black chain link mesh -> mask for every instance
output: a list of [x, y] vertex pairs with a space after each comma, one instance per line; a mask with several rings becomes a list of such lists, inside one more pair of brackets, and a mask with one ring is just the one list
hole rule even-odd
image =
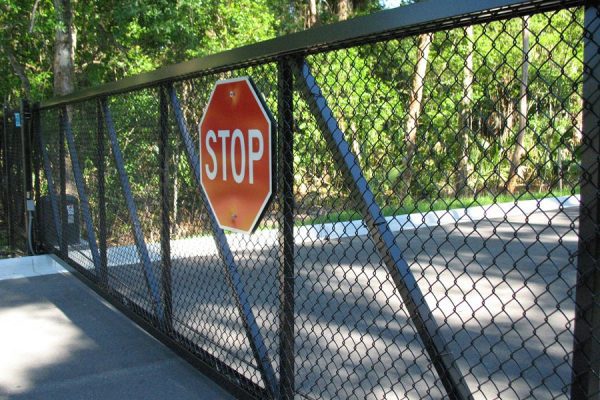
[[60, 207], [61, 179], [60, 178], [60, 151], [59, 147], [60, 139], [58, 134], [59, 120], [59, 115], [57, 111], [54, 110], [42, 111], [40, 117], [40, 126], [38, 136], [36, 143], [41, 149], [43, 174], [41, 193], [41, 204], [37, 204], [40, 212], [38, 217], [40, 226], [40, 239], [44, 242], [45, 246], [58, 251], [60, 247], [61, 226]]
[[[167, 85], [112, 96], [106, 101], [118, 142], [111, 143], [106, 110], [98, 115], [98, 99], [69, 105], [69, 116], [96, 238], [106, 240], [107, 291], [246, 393], [259, 399], [268, 396], [269, 386], [263, 376], [265, 363], [270, 363], [279, 380], [283, 361], [294, 367], [293, 397], [313, 399], [346, 398], [411, 399], [447, 397], [444, 380], [427, 350], [410, 307], [400, 294], [389, 268], [389, 256], [363, 223], [364, 211], [339, 161], [307, 93], [317, 85], [331, 110], [345, 141], [359, 167], [424, 298], [409, 292], [418, 307], [428, 306], [425, 323], [436, 322], [434, 336], [475, 399], [569, 398], [574, 358], [576, 300], [581, 188], [598, 182], [583, 168], [582, 152], [599, 150], [583, 138], [583, 8], [561, 10], [451, 28], [445, 30], [382, 38], [352, 47], [315, 52], [305, 57], [315, 82], [306, 85], [298, 72], [291, 81], [278, 81], [279, 62], [289, 63], [299, 72], [297, 58], [278, 58], [226, 71], [209, 72], [173, 83], [196, 153], [200, 121], [216, 80], [249, 75], [278, 121], [280, 134], [288, 124], [293, 130], [293, 150], [294, 264], [294, 353], [291, 359], [280, 353], [281, 228], [284, 217], [281, 184], [254, 235], [227, 233], [227, 240], [269, 360], [256, 360], [236, 301], [230, 275], [212, 235], [208, 213], [188, 159]], [[60, 192], [59, 155], [59, 109], [41, 111], [41, 130], [58, 200]], [[80, 207], [81, 242], [68, 245], [68, 257], [97, 279], [85, 219]], [[144, 242], [137, 243], [114, 147], [120, 147]], [[279, 120], [283, 89], [293, 89], [293, 122]], [[166, 134], [167, 187], [160, 188], [161, 125]], [[79, 198], [70, 156], [66, 150], [66, 193]], [[101, 228], [100, 180], [104, 179], [106, 226]], [[160, 91], [164, 90], [169, 115], [161, 122]], [[98, 158], [98, 125], [100, 121], [105, 158]], [[161, 241], [169, 234], [170, 258], [165, 262]], [[59, 249], [59, 239], [47, 236], [45, 245]], [[160, 311], [170, 291], [172, 311]], [[597, 225], [592, 209], [581, 208]], [[168, 222], [160, 210], [168, 209]]]

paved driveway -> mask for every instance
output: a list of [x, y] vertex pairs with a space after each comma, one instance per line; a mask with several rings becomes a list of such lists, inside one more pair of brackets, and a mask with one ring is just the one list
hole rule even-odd
[[103, 300], [69, 272], [55, 273], [63, 267], [43, 257], [34, 259], [25, 257], [16, 261], [0, 260], [0, 399], [145, 399], [231, 399], [229, 395]]

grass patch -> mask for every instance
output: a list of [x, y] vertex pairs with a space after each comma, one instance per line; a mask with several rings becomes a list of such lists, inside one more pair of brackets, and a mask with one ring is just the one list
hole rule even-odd
[[[401, 204], [391, 204], [383, 207], [382, 211], [385, 217], [391, 216], [418, 213], [423, 213], [434, 211], [449, 210], [459, 208], [465, 208], [489, 205], [501, 203], [508, 203], [526, 200], [538, 200], [550, 197], [556, 197], [567, 196], [577, 194], [578, 190], [571, 189], [553, 190], [552, 192], [534, 193], [527, 192], [519, 195], [504, 194], [496, 195], [482, 195], [475, 198], [471, 197], [449, 198], [439, 198], [433, 201], [423, 200], [415, 203], [412, 199]], [[305, 218], [296, 225], [298, 226], [316, 224], [343, 222], [362, 219], [361, 214], [356, 210], [351, 209], [338, 212], [332, 212], [322, 216]]]

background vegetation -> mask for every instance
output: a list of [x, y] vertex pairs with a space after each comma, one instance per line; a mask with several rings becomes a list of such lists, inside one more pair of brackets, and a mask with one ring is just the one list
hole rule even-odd
[[[582, 122], [583, 14], [579, 8], [395, 39], [312, 55], [307, 59], [386, 214], [466, 206], [518, 199], [577, 193]], [[383, 9], [379, 0], [230, 0], [129, 1], [9, 0], [0, 4], [0, 93], [10, 102], [24, 96], [40, 100], [174, 63]], [[160, 215], [157, 155], [158, 93], [151, 89], [113, 98], [111, 106], [146, 234], [152, 241], [158, 238]], [[295, 101], [295, 158], [297, 209], [300, 222], [346, 219], [356, 217], [341, 177], [335, 168], [316, 123], [297, 91]], [[173, 139], [171, 194], [175, 235], [187, 235], [203, 231], [198, 221], [201, 208], [180, 143]], [[92, 133], [95, 128], [95, 104], [83, 104], [73, 108], [73, 122], [90, 192], [97, 187]], [[197, 126], [213, 81], [229, 74], [221, 74], [184, 81], [177, 86], [189, 126]], [[277, 109], [276, 68], [271, 64], [235, 71], [236, 75], [252, 75], [273, 111]], [[127, 236], [127, 215], [122, 200], [116, 200], [109, 220], [116, 242]], [[117, 172], [109, 164], [106, 191], [110, 199], [121, 198]], [[49, 117], [47, 130], [49, 136], [57, 122]]]
[[[0, 91], [4, 98], [13, 100], [24, 96], [35, 99], [49, 98], [57, 92], [53, 88], [58, 74], [73, 74], [73, 88], [92, 86], [157, 68], [161, 66], [207, 55], [329, 22], [382, 9], [379, 0], [343, 0], [332, 2], [313, 0], [193, 0], [120, 1], [112, 0], [3, 0], [0, 4]], [[64, 47], [72, 55], [72, 71], [55, 63]]]

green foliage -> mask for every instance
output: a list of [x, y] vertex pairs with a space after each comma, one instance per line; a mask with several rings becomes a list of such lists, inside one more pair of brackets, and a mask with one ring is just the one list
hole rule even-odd
[[31, 95], [35, 98], [43, 98], [51, 95], [52, 82], [51, 61], [49, 55], [55, 27], [52, 0], [40, 0], [34, 19], [31, 15], [35, 2], [34, 0], [5, 0], [0, 3], [0, 61], [0, 94], [5, 99], [16, 99], [23, 97], [24, 91], [22, 83], [15, 73], [9, 58], [9, 54], [13, 55], [17, 61], [21, 63], [24, 68], [31, 83]]
[[[141, 1], [94, 0], [88, 2], [72, 1], [77, 41], [75, 60], [77, 87], [86, 87], [96, 85], [170, 64], [256, 42], [274, 37], [281, 28], [280, 20], [274, 10], [283, 2], [272, 0], [254, 1], [250, 0], [228, 1], [204, 0], [159, 0], [151, 2]], [[52, 69], [54, 33], [58, 25], [53, 2], [49, 0], [41, 0], [34, 9], [35, 0], [5, 0], [0, 6], [0, 60], [0, 90], [6, 96], [23, 97], [22, 85], [9, 62], [6, 49], [11, 49], [31, 82], [33, 100], [51, 97], [52, 92]]]
[[[421, 209], [439, 198], [448, 205], [457, 195], [459, 161], [465, 148], [468, 161], [467, 194], [461, 202], [490, 196], [494, 199], [504, 191], [519, 130], [518, 111], [521, 82], [523, 19], [517, 18], [474, 26], [472, 38], [461, 28], [435, 32], [423, 81], [423, 101], [417, 125], [416, 151], [411, 162], [416, 174], [406, 183], [407, 121], [417, 62], [417, 37], [409, 36], [307, 56], [308, 62], [378, 201], [386, 209]], [[135, 1], [97, 0], [74, 3], [77, 33], [76, 78], [78, 87], [92, 86], [174, 63], [261, 41], [306, 27], [307, 2], [296, 0], [179, 0]], [[528, 112], [523, 145], [526, 155], [521, 162], [519, 194], [558, 191], [560, 186], [575, 187], [578, 179], [583, 53], [582, 8], [531, 16], [529, 23], [531, 35], [527, 89]], [[52, 1], [40, 0], [32, 23], [33, 0], [6, 0], [0, 7], [1, 39], [0, 88], [4, 96], [16, 98], [22, 94], [21, 82], [8, 62], [7, 51], [12, 50], [28, 75], [34, 100], [51, 96], [53, 38], [57, 24]], [[144, 214], [145, 234], [155, 237], [159, 223], [157, 145], [159, 120], [156, 90], [147, 90], [115, 97], [110, 101], [133, 190]], [[295, 90], [295, 187], [300, 215], [318, 215], [320, 210], [347, 212], [348, 190], [328, 151], [316, 121], [299, 92]], [[178, 141], [173, 138], [172, 175], [178, 177], [172, 191], [177, 223], [188, 224], [198, 218], [200, 208], [192, 176]], [[194, 135], [214, 80], [231, 77], [233, 73], [220, 73], [176, 84], [188, 124]], [[277, 110], [277, 73], [274, 63], [237, 70], [234, 75], [252, 75], [273, 112]], [[318, 25], [337, 21], [335, 2], [318, 2]], [[462, 109], [465, 99], [465, 60], [472, 48], [472, 98], [466, 110]], [[355, 16], [380, 10], [379, 1], [353, 1]], [[125, 235], [126, 214], [115, 212], [114, 220], [108, 222], [116, 237]], [[114, 169], [107, 179], [107, 194], [119, 198], [119, 183]], [[468, 114], [468, 144], [461, 131], [461, 112]], [[85, 160], [86, 177], [95, 170], [93, 159]]]

